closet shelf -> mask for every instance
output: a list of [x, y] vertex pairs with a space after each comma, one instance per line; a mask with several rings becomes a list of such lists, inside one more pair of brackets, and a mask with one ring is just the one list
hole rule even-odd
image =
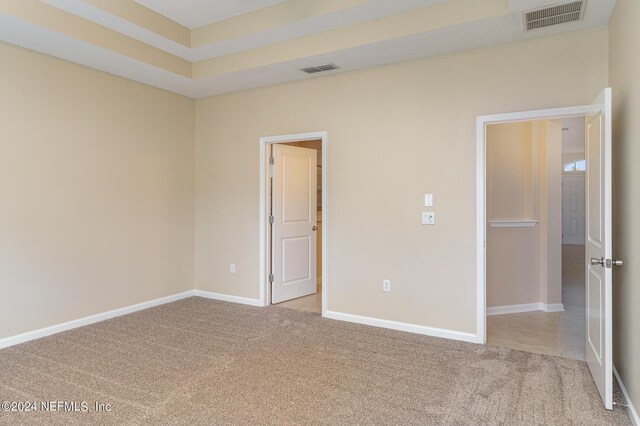
[[525, 219], [521, 220], [493, 220], [489, 221], [491, 228], [512, 228], [531, 227], [535, 227], [539, 222], [538, 220], [530, 219]]

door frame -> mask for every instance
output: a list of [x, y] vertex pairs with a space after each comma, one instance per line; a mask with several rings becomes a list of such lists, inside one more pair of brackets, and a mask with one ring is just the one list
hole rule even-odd
[[477, 233], [476, 237], [477, 283], [477, 317], [476, 342], [480, 344], [486, 344], [486, 314], [487, 310], [486, 301], [486, 238], [487, 232], [486, 225], [486, 126], [490, 124], [562, 118], [574, 116], [586, 116], [595, 110], [591, 104], [579, 106], [496, 114], [476, 117], [476, 225]]
[[323, 131], [305, 133], [260, 137], [260, 203], [259, 207], [260, 239], [260, 275], [259, 280], [260, 306], [269, 306], [271, 302], [271, 291], [268, 279], [268, 261], [271, 249], [269, 246], [270, 234], [268, 223], [269, 199], [268, 195], [269, 169], [269, 151], [267, 147], [273, 144], [314, 140], [322, 140], [322, 176], [321, 180], [322, 194], [322, 231], [321, 235], [322, 243], [322, 316], [326, 314], [329, 286], [328, 272], [329, 268], [328, 255], [328, 224], [327, 181], [328, 159], [328, 133]]

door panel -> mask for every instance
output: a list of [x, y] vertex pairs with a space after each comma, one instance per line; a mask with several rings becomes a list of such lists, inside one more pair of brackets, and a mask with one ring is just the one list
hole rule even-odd
[[611, 269], [612, 247], [611, 198], [611, 89], [606, 89], [594, 103], [593, 113], [586, 117], [585, 123], [587, 168], [586, 175], [587, 216], [586, 245], [586, 308], [587, 324], [586, 359], [596, 385], [607, 409], [613, 409], [612, 378], [612, 273]]
[[274, 159], [272, 189], [272, 212], [273, 218], [272, 233], [272, 267], [273, 281], [271, 291], [272, 303], [278, 303], [295, 298], [316, 293], [316, 216], [317, 150], [278, 144], [272, 146], [272, 155]]
[[587, 300], [589, 304], [588, 310], [592, 314], [588, 316], [587, 327], [587, 342], [589, 347], [592, 351], [597, 361], [601, 363], [602, 355], [602, 319], [600, 315], [602, 311], [602, 299], [600, 296], [602, 293], [602, 277], [593, 268], [590, 272], [591, 276], [589, 278], [588, 295]]
[[563, 244], [585, 245], [585, 237], [585, 176], [582, 172], [572, 174], [563, 174], [563, 223], [562, 227], [563, 237]]
[[309, 257], [311, 252], [310, 247], [310, 239], [307, 235], [302, 237], [286, 238], [282, 238], [282, 263], [281, 267], [282, 273], [282, 285], [286, 285], [300, 281], [309, 279], [310, 267]]
[[282, 210], [282, 223], [288, 224], [299, 223], [309, 223], [311, 215], [309, 202], [310, 194], [309, 157], [304, 155], [297, 154], [283, 153], [280, 158], [281, 164], [277, 164], [276, 167], [281, 167], [281, 182]]

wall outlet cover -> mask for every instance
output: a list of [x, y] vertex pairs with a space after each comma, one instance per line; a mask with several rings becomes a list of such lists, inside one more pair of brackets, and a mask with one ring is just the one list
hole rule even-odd
[[425, 225], [435, 225], [435, 212], [422, 212], [422, 224]]

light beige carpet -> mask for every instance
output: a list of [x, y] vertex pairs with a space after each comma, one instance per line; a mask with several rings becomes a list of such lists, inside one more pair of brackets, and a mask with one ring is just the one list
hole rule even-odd
[[[197, 298], [191, 298], [0, 350], [0, 401], [86, 401], [89, 412], [42, 412], [14, 413], [0, 412], [0, 424], [155, 424], [317, 424], [460, 425], [503, 424], [594, 425], [631, 424], [625, 409], [605, 410], [584, 362], [493, 347], [487, 347], [323, 319], [317, 315], [277, 307], [256, 308]], [[95, 402], [112, 404], [111, 412], [95, 413]]]

